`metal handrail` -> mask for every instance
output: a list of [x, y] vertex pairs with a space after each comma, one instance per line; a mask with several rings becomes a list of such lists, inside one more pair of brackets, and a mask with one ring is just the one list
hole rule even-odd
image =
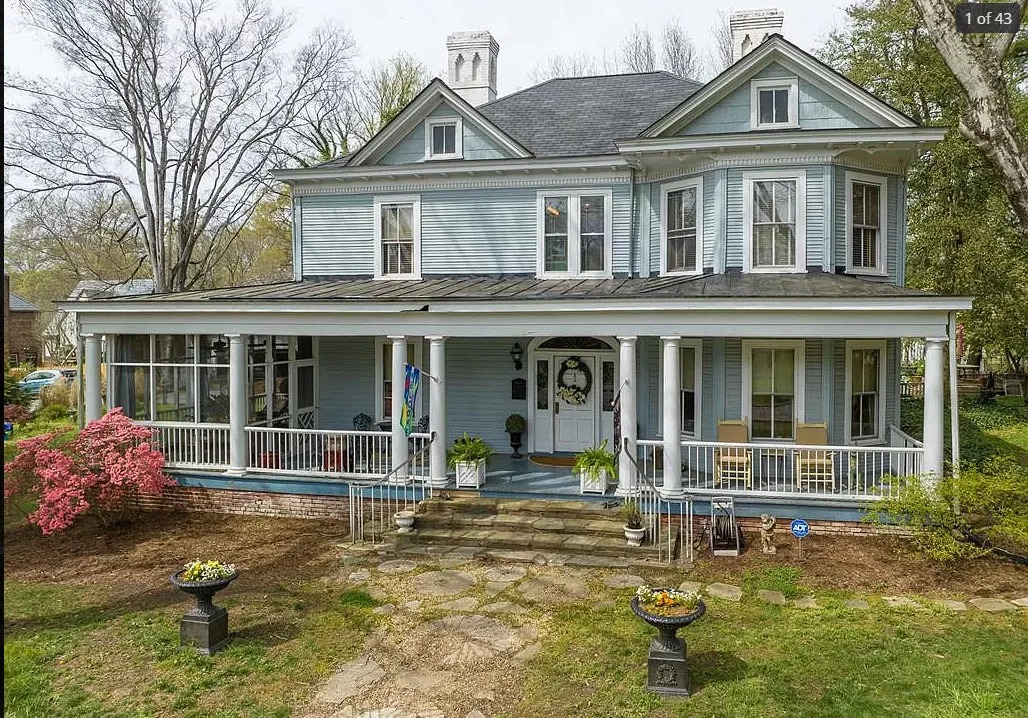
[[[645, 482], [648, 492], [634, 483], [630, 485], [630, 491], [634, 494], [638, 489], [641, 512], [650, 517], [651, 531], [653, 543], [658, 548], [658, 561], [664, 556], [664, 547], [661, 539], [662, 513], [666, 513], [668, 522], [667, 541], [667, 562], [671, 563], [674, 557], [674, 545], [672, 533], [670, 529], [672, 518], [671, 504], [678, 504], [678, 510], [675, 514], [679, 522], [679, 536], [682, 540], [682, 550], [680, 557], [691, 562], [693, 558], [693, 497], [687, 494], [681, 498], [670, 498], [662, 495], [654, 480], [642, 470], [637, 458], [630, 453], [628, 438], [622, 440], [621, 450], [635, 468], [635, 476]], [[642, 509], [647, 506], [652, 507], [648, 512]], [[662, 504], [666, 507], [666, 512], [661, 511]]]

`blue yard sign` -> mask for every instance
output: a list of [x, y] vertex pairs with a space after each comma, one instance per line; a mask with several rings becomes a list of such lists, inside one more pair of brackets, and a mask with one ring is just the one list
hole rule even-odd
[[410, 436], [414, 423], [415, 402], [420, 382], [421, 370], [411, 365], [405, 364], [405, 377], [403, 395], [403, 403], [401, 412], [400, 423], [406, 436]]
[[810, 531], [810, 526], [804, 519], [794, 519], [791, 523], [790, 528], [791, 532], [797, 539], [801, 539], [807, 536]]

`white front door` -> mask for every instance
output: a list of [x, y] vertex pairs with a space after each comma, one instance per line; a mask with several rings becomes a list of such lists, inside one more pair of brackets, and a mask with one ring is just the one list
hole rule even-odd
[[581, 404], [570, 403], [560, 396], [560, 374], [565, 361], [573, 357], [567, 355], [555, 355], [553, 364], [555, 396], [554, 450], [558, 452], [577, 452], [596, 445], [595, 402], [595, 393], [600, 390], [596, 373], [595, 357], [574, 356], [586, 369], [568, 369], [564, 373], [564, 385], [576, 386], [582, 389], [586, 388], [585, 370], [591, 375], [592, 380], [588, 395]]

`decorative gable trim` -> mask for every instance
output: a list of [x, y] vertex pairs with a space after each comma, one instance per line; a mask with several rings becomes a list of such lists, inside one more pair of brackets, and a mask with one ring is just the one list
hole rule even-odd
[[358, 151], [353, 156], [346, 165], [351, 167], [364, 165], [380, 157], [390, 150], [422, 121], [442, 102], [448, 103], [465, 121], [471, 122], [482, 129], [488, 137], [518, 158], [532, 157], [530, 152], [486, 118], [466, 101], [454, 92], [440, 78], [435, 78], [395, 117]]
[[887, 127], [918, 127], [916, 122], [840, 74], [813, 56], [776, 34], [771, 37], [708, 83], [673, 110], [641, 133], [639, 138], [656, 138], [685, 125], [713, 106], [769, 63], [776, 61], [799, 75], [807, 75], [838, 99], [870, 119]]

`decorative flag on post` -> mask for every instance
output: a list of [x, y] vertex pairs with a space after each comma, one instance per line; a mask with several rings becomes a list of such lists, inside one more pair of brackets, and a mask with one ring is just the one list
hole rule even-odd
[[613, 416], [614, 447], [612, 447], [615, 454], [619, 455], [621, 450], [621, 416], [620, 389], [612, 402]]
[[405, 364], [404, 399], [401, 413], [400, 422], [406, 436], [411, 435], [414, 423], [414, 414], [416, 398], [420, 382], [421, 373], [420, 369], [409, 364]]

